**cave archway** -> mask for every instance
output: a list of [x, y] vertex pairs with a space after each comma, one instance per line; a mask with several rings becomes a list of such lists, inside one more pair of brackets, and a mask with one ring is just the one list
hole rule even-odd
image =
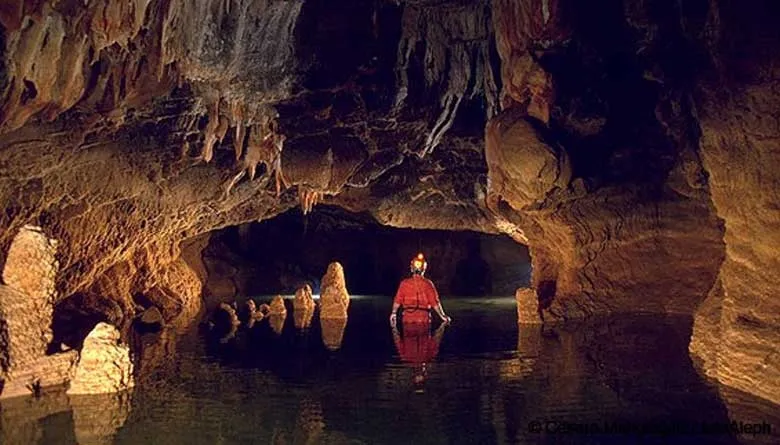
[[527, 248], [505, 236], [466, 231], [450, 231], [394, 228], [381, 225], [371, 215], [351, 213], [338, 207], [320, 205], [312, 214], [304, 215], [297, 208], [266, 221], [230, 227], [214, 232], [202, 256], [209, 274], [205, 289], [207, 299], [225, 301], [235, 297], [278, 294], [289, 295], [306, 282], [318, 293], [320, 280], [330, 262], [338, 261], [344, 266], [348, 291], [356, 295], [393, 296], [400, 280], [408, 274], [408, 260], [418, 252], [424, 252], [429, 261], [428, 275], [443, 296], [511, 296], [518, 287], [528, 286], [530, 279], [530, 261]]

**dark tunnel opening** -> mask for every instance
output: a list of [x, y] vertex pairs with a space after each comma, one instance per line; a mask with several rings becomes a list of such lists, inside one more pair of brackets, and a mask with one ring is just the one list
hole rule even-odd
[[529, 285], [531, 269], [527, 247], [516, 243], [508, 237], [467, 231], [404, 229], [383, 226], [367, 214], [355, 214], [333, 206], [318, 206], [314, 212], [305, 216], [296, 208], [267, 221], [230, 227], [213, 233], [208, 246], [202, 254], [209, 274], [205, 289], [208, 295], [222, 299], [234, 297], [278, 294], [289, 295], [306, 282], [318, 293], [322, 276], [330, 262], [337, 261], [344, 266], [347, 288], [353, 295], [394, 295], [399, 282], [409, 274], [409, 261], [420, 251], [428, 260], [427, 277], [433, 281], [442, 296], [513, 296], [516, 288]]

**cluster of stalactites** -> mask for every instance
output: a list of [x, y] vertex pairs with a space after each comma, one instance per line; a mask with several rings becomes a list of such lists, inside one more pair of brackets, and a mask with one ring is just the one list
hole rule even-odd
[[490, 46], [493, 39], [490, 7], [487, 2], [475, 2], [469, 5], [447, 8], [410, 5], [404, 10], [402, 34], [398, 50], [399, 69], [398, 88], [396, 107], [404, 106], [409, 90], [412, 61], [420, 47], [424, 48], [424, 78], [426, 88], [437, 86], [440, 90], [439, 116], [430, 130], [420, 157], [429, 154], [442, 142], [444, 136], [452, 126], [463, 99], [472, 99], [483, 94], [487, 103], [488, 119], [498, 112], [498, 82], [490, 61]]
[[[224, 140], [229, 131], [233, 131], [233, 148], [238, 170], [226, 187], [225, 196], [247, 175], [250, 181], [255, 179], [259, 165], [264, 164], [266, 174], [265, 178], [273, 177], [277, 196], [287, 187], [281, 168], [281, 155], [285, 137], [276, 130], [275, 113], [267, 108], [250, 109], [242, 100], [232, 100], [218, 99], [210, 102], [207, 106], [208, 122], [204, 131], [203, 145], [198, 159], [204, 162], [209, 162], [213, 159], [215, 146]], [[185, 152], [189, 150], [185, 145]]]
[[298, 194], [300, 205], [304, 215], [305, 215], [312, 211], [314, 206], [322, 201], [325, 193], [304, 185], [299, 185], [298, 190]]
[[[233, 146], [238, 171], [227, 184], [225, 192], [227, 197], [231, 191], [243, 178], [248, 177], [250, 181], [255, 179], [258, 165], [263, 164], [265, 168], [264, 180], [269, 180], [273, 177], [276, 196], [289, 186], [283, 175], [281, 164], [281, 157], [285, 136], [277, 132], [276, 114], [268, 108], [249, 109], [241, 100], [230, 101], [223, 99], [213, 100], [207, 107], [208, 121], [205, 129], [204, 140], [199, 159], [204, 162], [209, 162], [213, 159], [216, 143], [222, 143], [229, 131], [234, 131]], [[304, 214], [310, 213], [315, 205], [322, 201], [326, 192], [305, 184], [298, 184], [297, 189], [300, 206]]]

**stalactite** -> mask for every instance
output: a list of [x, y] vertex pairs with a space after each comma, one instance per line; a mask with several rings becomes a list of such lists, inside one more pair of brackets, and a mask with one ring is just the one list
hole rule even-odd
[[[397, 72], [397, 92], [395, 104], [397, 110], [406, 105], [411, 79], [422, 76], [426, 88], [438, 90], [441, 98], [440, 103], [441, 110], [425, 141], [420, 157], [426, 157], [442, 142], [443, 138], [454, 122], [463, 99], [471, 99], [483, 94], [487, 101], [488, 117], [492, 117], [498, 110], [498, 89], [490, 60], [490, 45], [493, 38], [490, 7], [488, 2], [478, 2], [467, 6], [443, 8], [407, 5], [404, 11], [402, 36], [398, 49], [399, 68]], [[423, 73], [411, 72], [411, 60], [421, 56], [415, 53], [419, 43], [424, 44]]]

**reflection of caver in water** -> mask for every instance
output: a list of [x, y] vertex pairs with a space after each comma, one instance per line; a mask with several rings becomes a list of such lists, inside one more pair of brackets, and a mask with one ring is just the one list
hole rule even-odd
[[393, 334], [395, 346], [400, 357], [403, 362], [410, 365], [413, 369], [413, 382], [417, 392], [422, 392], [422, 387], [427, 377], [428, 366], [435, 358], [438, 354], [442, 337], [447, 324], [441, 324], [432, 336], [429, 323], [403, 322], [403, 336], [400, 335], [397, 329], [393, 326]]
[[413, 276], [403, 280], [400, 284], [395, 297], [390, 319], [391, 326], [396, 326], [396, 315], [399, 308], [403, 308], [402, 317], [405, 326], [409, 323], [429, 323], [431, 318], [430, 311], [434, 310], [445, 323], [451, 322], [451, 318], [445, 314], [441, 304], [434, 284], [423, 276], [427, 268], [427, 263], [421, 253], [411, 260], [410, 268]]

